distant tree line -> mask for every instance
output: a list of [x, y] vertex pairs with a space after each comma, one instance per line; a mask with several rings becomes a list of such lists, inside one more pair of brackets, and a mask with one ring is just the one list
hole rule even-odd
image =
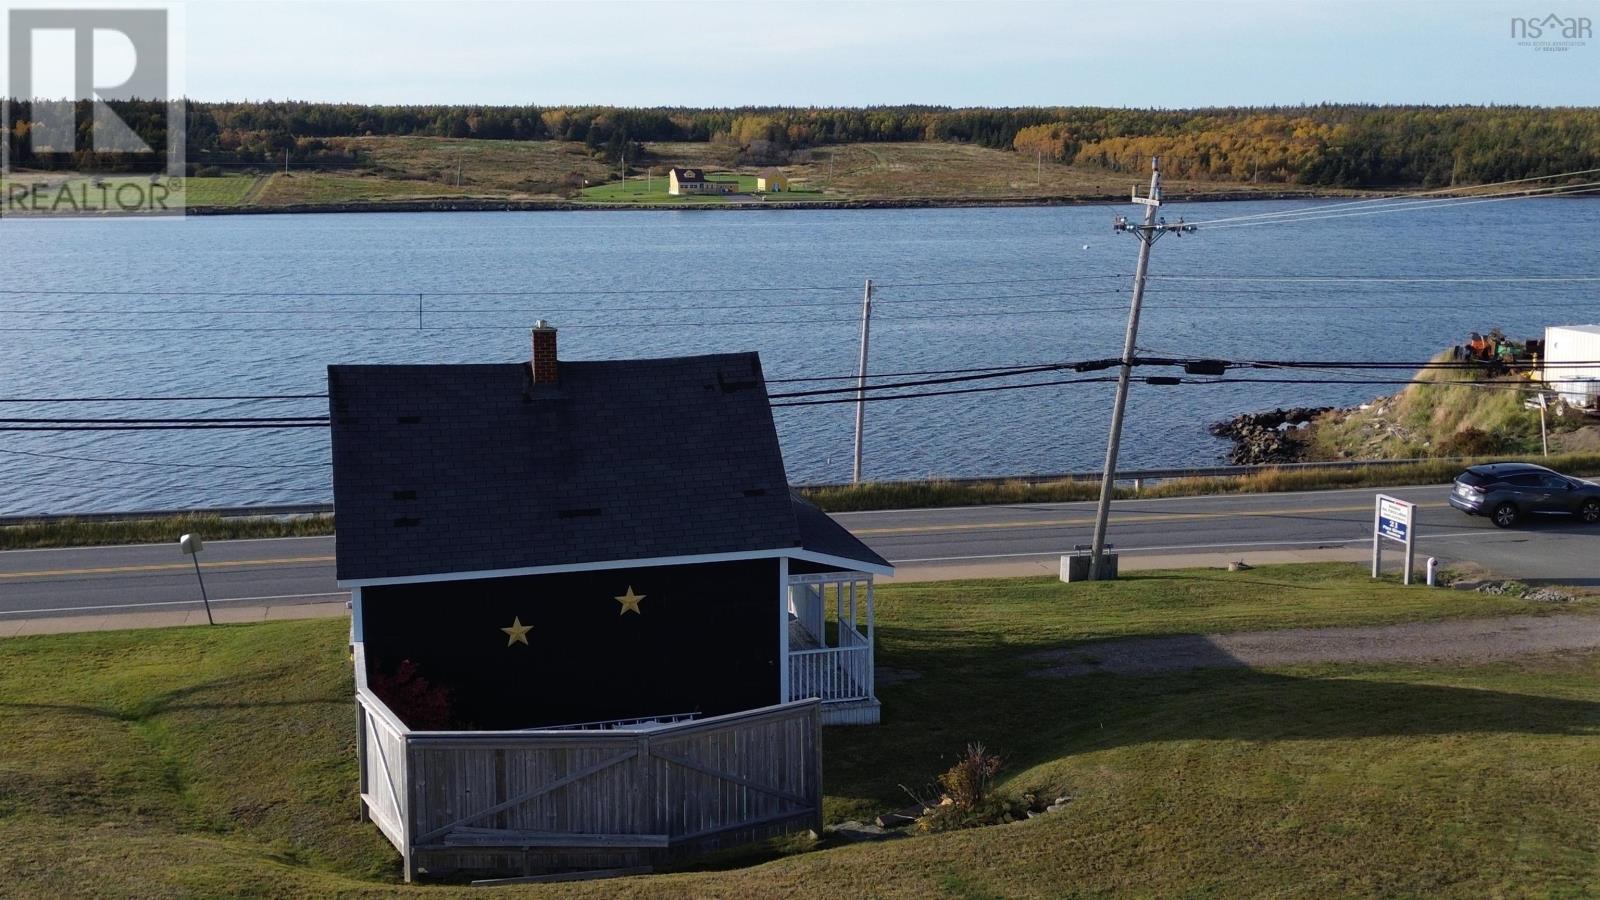
[[1275, 109], [1223, 109], [1186, 112], [1143, 112], [1078, 109], [1050, 122], [1018, 129], [1012, 147], [1022, 154], [1120, 172], [1147, 173], [1150, 156], [1161, 155], [1165, 172], [1176, 177], [1204, 180], [1249, 181], [1354, 187], [1434, 187], [1477, 184], [1600, 168], [1600, 108], [1331, 106]]
[[[577, 142], [608, 162], [643, 160], [646, 142], [722, 142], [742, 148], [742, 159], [781, 163], [812, 147], [852, 143], [925, 141], [967, 143], [1117, 172], [1143, 172], [1151, 155], [1162, 155], [1169, 173], [1180, 178], [1376, 187], [1464, 185], [1600, 167], [1600, 108], [1571, 108], [1332, 105], [1188, 110], [1148, 110], [1083, 107], [959, 108], [924, 106], [837, 108], [758, 107], [637, 109], [600, 106], [384, 106], [276, 101], [213, 103], [190, 101], [187, 106], [187, 148], [192, 165], [222, 167], [276, 166], [286, 157], [301, 165], [358, 166], [367, 164], [340, 139], [364, 136], [405, 136]], [[32, 152], [30, 103], [10, 100], [12, 128], [6, 134], [15, 167], [48, 168], [116, 164], [85, 150], [63, 155]], [[166, 141], [159, 104], [131, 101], [112, 105], [154, 147]], [[79, 147], [87, 147], [91, 117], [83, 103], [79, 116]]]

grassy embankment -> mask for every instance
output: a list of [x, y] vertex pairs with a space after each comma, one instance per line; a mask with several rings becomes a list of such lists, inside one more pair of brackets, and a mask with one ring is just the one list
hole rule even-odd
[[[278, 518], [222, 518], [212, 515], [187, 515], [161, 518], [103, 522], [79, 520], [28, 523], [0, 527], [0, 551], [14, 549], [172, 542], [185, 533], [199, 533], [211, 540], [333, 534], [333, 516]], [[1084, 501], [1098, 497], [1097, 481], [1038, 481], [1011, 479], [974, 484], [939, 481], [871, 482], [856, 486], [802, 489], [801, 493], [830, 512], [1021, 503]], [[1154, 483], [1137, 492], [1130, 487], [1117, 488], [1118, 499], [1152, 498], [1434, 484], [1450, 482], [1469, 461], [1424, 459], [1404, 464], [1336, 470], [1269, 469], [1253, 475], [1175, 479]], [[1600, 475], [1600, 452], [1581, 452], [1549, 457], [1522, 457], [1576, 476]], [[1503, 460], [1514, 457], [1494, 456], [1478, 461]]]
[[[596, 206], [727, 203], [723, 197], [673, 197], [665, 193], [665, 177], [645, 178], [642, 167], [690, 166], [739, 177], [744, 193], [753, 193], [756, 165], [736, 165], [737, 147], [718, 143], [657, 142], [645, 145], [650, 156], [631, 165], [634, 173], [622, 183], [616, 168], [596, 159], [578, 142], [510, 141], [391, 136], [330, 139], [331, 143], [353, 151], [372, 165], [362, 170], [295, 170], [287, 175], [264, 164], [260, 170], [186, 179], [189, 206], [222, 209], [294, 207], [376, 202], [421, 204], [439, 200], [574, 201]], [[1128, 178], [1105, 170], [1047, 162], [1041, 166], [1017, 153], [968, 145], [929, 142], [844, 145], [816, 148], [805, 161], [781, 167], [797, 191], [769, 196], [770, 200], [1025, 202], [1047, 200], [1126, 198]], [[1218, 193], [1321, 194], [1342, 192], [1291, 185], [1172, 180], [1165, 182], [1166, 194], [1174, 199]], [[48, 178], [43, 172], [26, 179]]]
[[[728, 897], [814, 895], [1059, 897], [1065, 893], [1247, 896], [1584, 894], [1599, 888], [1600, 751], [1600, 654], [1575, 654], [1477, 666], [1348, 666], [1137, 677], [1035, 678], [1032, 652], [1118, 636], [1395, 621], [1530, 611], [1527, 600], [1372, 583], [1354, 566], [1301, 566], [1227, 572], [1147, 572], [1112, 583], [1067, 585], [1048, 579], [884, 586], [878, 593], [880, 663], [918, 676], [880, 687], [886, 718], [881, 726], [826, 731], [827, 817], [857, 817], [904, 804], [900, 784], [922, 787], [969, 741], [980, 740], [1005, 759], [1001, 791], [1072, 795], [1067, 810], [1024, 823], [807, 852], [801, 840], [722, 864], [752, 866], [593, 883], [505, 889], [520, 896]], [[9, 896], [387, 896], [398, 894], [483, 896], [483, 889], [397, 885], [397, 857], [372, 826], [356, 823], [352, 690], [341, 622], [313, 621], [17, 638], [0, 641], [0, 878]]]
[[[1315, 422], [1306, 445], [1311, 459], [1405, 459], [1496, 454], [1536, 454], [1540, 452], [1539, 412], [1525, 408], [1530, 382], [1517, 376], [1487, 379], [1462, 370], [1426, 369], [1413, 376], [1417, 382], [1396, 394], [1373, 401], [1368, 407], [1325, 414]], [[1595, 448], [1577, 419], [1550, 414], [1549, 421], [1552, 453]], [[1449, 361], [1448, 352], [1434, 357], [1435, 362]]]

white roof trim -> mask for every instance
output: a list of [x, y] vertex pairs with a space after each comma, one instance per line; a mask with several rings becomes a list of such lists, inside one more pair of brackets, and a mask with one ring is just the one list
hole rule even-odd
[[893, 575], [893, 567], [812, 552], [799, 548], [776, 549], [590, 562], [504, 569], [441, 573], [407, 576], [337, 580], [336, 584], [343, 589], [369, 586], [415, 584], [593, 571], [601, 570], [712, 563], [746, 560], [791, 558], [884, 575]]
[[888, 576], [892, 576], [895, 570], [893, 565], [884, 565], [861, 560], [846, 558], [797, 548], [786, 553], [791, 558], [827, 565], [837, 565], [844, 569]]
[[343, 587], [408, 584], [454, 581], [593, 571], [613, 569], [679, 565], [761, 559], [773, 559], [792, 554], [793, 550], [781, 549], [731, 552], [619, 560], [607, 560], [567, 564], [390, 577], [339, 580], [336, 585]]

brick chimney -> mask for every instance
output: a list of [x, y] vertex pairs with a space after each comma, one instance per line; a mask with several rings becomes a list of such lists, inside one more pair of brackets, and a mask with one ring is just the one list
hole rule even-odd
[[531, 331], [532, 355], [531, 367], [533, 383], [537, 385], [544, 384], [553, 385], [558, 383], [557, 329], [541, 319], [537, 321]]

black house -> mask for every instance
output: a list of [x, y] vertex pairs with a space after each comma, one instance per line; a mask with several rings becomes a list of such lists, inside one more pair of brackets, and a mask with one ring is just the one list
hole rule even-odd
[[892, 573], [892, 566], [830, 518], [790, 492], [757, 353], [642, 360], [558, 362], [555, 330], [541, 323], [533, 331], [532, 363], [465, 365], [342, 365], [329, 367], [339, 583], [352, 591], [353, 640], [364, 652], [366, 682], [413, 729], [486, 730], [621, 726], [709, 717], [815, 697], [823, 701], [823, 722], [874, 723], [872, 575]]

